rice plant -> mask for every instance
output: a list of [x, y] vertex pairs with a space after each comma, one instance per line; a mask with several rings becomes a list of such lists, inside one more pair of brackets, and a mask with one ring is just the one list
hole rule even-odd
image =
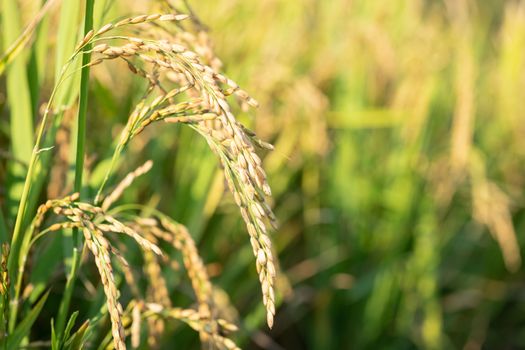
[[[27, 265], [41, 263], [42, 256], [34, 257], [42, 241], [49, 236], [57, 236], [64, 251], [63, 264], [67, 278], [56, 314], [51, 317], [51, 330], [42, 343], [54, 349], [109, 346], [110, 339], [115, 349], [126, 349], [126, 335], [131, 335], [131, 347], [147, 346], [153, 348], [161, 347], [165, 320], [177, 320], [185, 323], [198, 332], [203, 347], [237, 349], [237, 345], [226, 335], [238, 328], [222, 316], [221, 305], [216, 305], [212, 285], [191, 233], [184, 227], [150, 205], [119, 201], [135, 179], [149, 171], [155, 165], [150, 161], [130, 172], [115, 186], [115, 172], [121, 168], [129, 146], [150, 126], [158, 123], [187, 125], [203, 137], [217, 157], [227, 183], [247, 227], [259, 277], [268, 326], [272, 328], [275, 311], [275, 263], [267, 224], [276, 228], [276, 219], [266, 199], [272, 194], [255, 147], [272, 150], [271, 145], [259, 139], [235, 118], [230, 96], [237, 98], [240, 106], [257, 106], [257, 102], [229, 78], [220, 72], [221, 63], [214, 53], [202, 26], [187, 3], [177, 7], [167, 2], [161, 4], [165, 12], [124, 17], [94, 29], [94, 1], [86, 1], [84, 6], [62, 4], [60, 15], [66, 30], [74, 30], [76, 23], [67, 18], [82, 9], [84, 26], [83, 35], [76, 45], [64, 45], [60, 64], [47, 100], [35, 113], [40, 113], [33, 149], [28, 157], [19, 159], [20, 153], [14, 150], [18, 137], [11, 137], [13, 164], [19, 168], [8, 169], [6, 199], [13, 204], [13, 229], [9, 229], [9, 217], [3, 228], [5, 269], [2, 311], [4, 330], [1, 341], [5, 348], [33, 346], [31, 332], [33, 324], [40, 315], [50, 289], [49, 280], [33, 286], [28, 277], [33, 272]], [[87, 120], [89, 98], [90, 72], [109, 61], [118, 61], [128, 69], [121, 72], [141, 79], [142, 92], [115, 142], [107, 141], [106, 146], [112, 152], [97, 184], [88, 184], [83, 180], [90, 169], [85, 166], [86, 139], [90, 137]], [[90, 259], [87, 252], [92, 254], [106, 303], [94, 303], [97, 313], [73, 331], [77, 317], [84, 317], [72, 303], [79, 277]], [[180, 252], [195, 296], [195, 308], [172, 304], [161, 263], [174, 263], [175, 259], [158, 247], [162, 242]], [[67, 173], [70, 164], [73, 179], [72, 194], [48, 199], [35, 210], [54, 162], [54, 146], [69, 147], [74, 155], [62, 170]], [[3, 62], [8, 82], [16, 77], [16, 65], [37, 26], [51, 6], [49, 1], [17, 40], [5, 50]], [[141, 256], [145, 269], [140, 279], [149, 286], [146, 294], [134, 283], [141, 264], [128, 264], [125, 252], [130, 249], [121, 236], [130, 236], [142, 252], [131, 255], [135, 260]], [[15, 112], [16, 97], [11, 94], [18, 86], [7, 84], [12, 123], [21, 116], [28, 124], [24, 126], [31, 135], [32, 114], [27, 111]], [[58, 133], [70, 112], [74, 115], [76, 134], [66, 141], [57, 141]], [[5, 6], [4, 14], [19, 17], [18, 8], [11, 3]], [[46, 260], [48, 271], [42, 272], [51, 279], [53, 264]], [[105, 319], [109, 319], [109, 337], [101, 337], [107, 329]], [[131, 294], [123, 299], [127, 285]], [[4, 26], [16, 26], [5, 19]], [[32, 300], [40, 301], [31, 309]], [[17, 181], [23, 186], [15, 191]], [[23, 181], [14, 177], [21, 174]], [[112, 237], [108, 233], [120, 234]]]
[[525, 72], [525, 2], [521, 0], [403, 0], [259, 1], [251, 0], [59, 1], [0, 0], [0, 332], [4, 348], [112, 348], [383, 349], [496, 349], [525, 347], [523, 293], [524, 141], [522, 95]]

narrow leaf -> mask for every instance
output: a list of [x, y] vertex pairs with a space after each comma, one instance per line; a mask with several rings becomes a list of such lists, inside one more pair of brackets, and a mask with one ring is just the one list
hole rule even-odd
[[16, 328], [13, 333], [8, 336], [8, 342], [7, 340], [8, 349], [18, 349], [22, 341], [25, 337], [29, 336], [31, 328], [39, 315], [49, 295], [49, 290], [38, 302], [28, 314]]

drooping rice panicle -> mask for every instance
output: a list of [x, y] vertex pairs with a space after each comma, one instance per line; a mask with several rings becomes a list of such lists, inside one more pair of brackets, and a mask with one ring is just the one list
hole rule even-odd
[[120, 198], [123, 193], [133, 182], [136, 178], [146, 173], [150, 170], [153, 165], [153, 161], [149, 160], [142, 165], [133, 171], [129, 173], [105, 199], [101, 206], [102, 210], [106, 211], [114, 202]]
[[[137, 107], [130, 117], [119, 143], [120, 150], [151, 123], [161, 120], [173, 123], [186, 123], [203, 135], [213, 151], [217, 154], [224, 169], [228, 185], [240, 210], [247, 227], [253, 249], [267, 313], [267, 323], [271, 328], [275, 311], [275, 294], [274, 290], [275, 270], [271, 245], [266, 222], [276, 227], [276, 219], [265, 198], [271, 196], [271, 192], [261, 160], [255, 151], [255, 145], [271, 150], [272, 146], [258, 139], [256, 135], [237, 121], [227, 100], [228, 95], [234, 94], [247, 105], [256, 106], [257, 102], [252, 98], [233, 81], [204, 63], [198, 54], [186, 48], [180, 40], [174, 43], [160, 40], [155, 41], [137, 40], [130, 37], [120, 36], [126, 43], [121, 46], [110, 45], [103, 43], [97, 45], [94, 50], [102, 60], [123, 58], [132, 70], [145, 77], [151, 76], [142, 68], [138, 68], [130, 61], [132, 57], [146, 65], [151, 65], [161, 76], [170, 76], [171, 81], [179, 85], [174, 88], [165, 88], [161, 78], [150, 80], [152, 85], [159, 88], [161, 94], [149, 101], [145, 98]], [[182, 102], [173, 101], [173, 98], [184, 91], [190, 98]]]
[[109, 244], [100, 231], [88, 222], [88, 226], [92, 228], [84, 227], [83, 232], [86, 243], [85, 243], [94, 256], [96, 265], [98, 270], [106, 297], [107, 305], [112, 327], [112, 333], [114, 345], [117, 350], [126, 349], [125, 340], [125, 335], [122, 324], [122, 307], [118, 301], [119, 293], [115, 284], [109, 251]]
[[[166, 309], [162, 305], [151, 303], [147, 303], [145, 306], [147, 311], [146, 315], [158, 315], [163, 317], [176, 319], [184, 322], [200, 333], [207, 333], [212, 340], [214, 345], [219, 349], [232, 350], [240, 350], [240, 348], [230, 339], [219, 334], [210, 332], [210, 327], [209, 320], [205, 318], [203, 319], [201, 314], [199, 311], [191, 309], [175, 308]], [[236, 326], [222, 319], [218, 322], [223, 326], [225, 330], [232, 331], [238, 330]]]

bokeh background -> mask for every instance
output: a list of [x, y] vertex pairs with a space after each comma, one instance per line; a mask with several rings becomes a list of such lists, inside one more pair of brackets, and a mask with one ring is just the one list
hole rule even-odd
[[[301, 1], [231, 1], [195, 2], [196, 11], [208, 26], [227, 71], [260, 101], [261, 107], [250, 122], [262, 137], [276, 144], [276, 150], [264, 158], [275, 194], [275, 208], [282, 225], [274, 237], [290, 291], [285, 294], [274, 328], [267, 343], [252, 333], [251, 347], [302, 349], [517, 349], [525, 347], [524, 278], [521, 256], [524, 226], [525, 74], [525, 1], [454, 0], [436, 1], [410, 0], [382, 1], [359, 0]], [[218, 279], [242, 311], [257, 293], [256, 281], [250, 277], [249, 250], [234, 228], [230, 240], [224, 236], [235, 215], [213, 215], [203, 232], [203, 243], [221, 263], [223, 274]], [[224, 204], [216, 212], [230, 211], [231, 205]], [[228, 287], [231, 280], [238, 281], [238, 288]], [[240, 238], [240, 246], [232, 246]]]
[[[275, 194], [275, 208], [282, 225], [274, 236], [284, 274], [290, 287], [278, 312], [275, 329], [269, 333], [271, 341], [252, 333], [250, 347], [301, 349], [517, 349], [525, 347], [524, 278], [521, 254], [524, 228], [525, 72], [525, 1], [454, 0], [436, 1], [410, 0], [382, 1], [359, 0], [301, 1], [201, 1], [194, 6], [209, 28], [228, 73], [235, 78], [262, 103], [251, 122], [261, 137], [274, 143], [277, 149], [264, 159]], [[235, 215], [213, 215], [203, 232], [203, 243], [221, 263], [223, 274], [216, 279], [231, 295], [242, 311], [257, 293], [247, 245], [232, 246], [240, 237], [234, 228], [230, 240], [224, 236]], [[230, 211], [231, 205], [223, 204], [216, 212]], [[228, 287], [231, 280], [237, 281], [237, 288]]]
[[[149, 158], [155, 162], [154, 169], [125, 194], [125, 201], [152, 204], [190, 228], [214, 281], [237, 309], [241, 329], [237, 342], [246, 349], [525, 349], [525, 276], [522, 259], [524, 221], [525, 145], [525, 0], [300, 0], [203, 0], [191, 2], [196, 15], [206, 24], [226, 73], [260, 102], [258, 111], [238, 114], [240, 119], [276, 148], [263, 156], [281, 229], [272, 234], [280, 260], [279, 303], [274, 329], [267, 330], [253, 257], [242, 220], [230, 194], [226, 193], [220, 168], [204, 141], [189, 128], [154, 126], [131, 145], [121, 174]], [[94, 68], [90, 94], [88, 144], [90, 179], [95, 184], [103, 174], [96, 165], [111, 155], [108, 145], [119, 133], [142, 91], [140, 82], [110, 65]], [[97, 1], [96, 26], [115, 17], [147, 11], [153, 6], [146, 2], [108, 1]], [[186, 327], [177, 327], [170, 336], [180, 348], [198, 348], [198, 338]], [[64, 189], [57, 178], [47, 189], [50, 197]], [[67, 148], [57, 153], [67, 165]], [[176, 286], [181, 276], [170, 276], [170, 284]], [[32, 2], [26, 2], [28, 19]], [[67, 139], [67, 129], [58, 133]]]

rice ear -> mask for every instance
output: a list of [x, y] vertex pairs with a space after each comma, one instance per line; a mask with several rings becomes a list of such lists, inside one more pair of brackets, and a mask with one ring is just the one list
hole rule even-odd
[[[82, 230], [86, 241], [85, 244], [94, 256], [96, 265], [98, 270], [106, 297], [108, 310], [112, 327], [112, 333], [115, 349], [119, 350], [126, 349], [125, 340], [125, 335], [122, 323], [122, 307], [118, 300], [119, 293], [115, 284], [109, 251], [108, 250], [109, 244], [100, 231], [99, 231], [90, 223]], [[91, 225], [91, 229], [87, 228]]]

